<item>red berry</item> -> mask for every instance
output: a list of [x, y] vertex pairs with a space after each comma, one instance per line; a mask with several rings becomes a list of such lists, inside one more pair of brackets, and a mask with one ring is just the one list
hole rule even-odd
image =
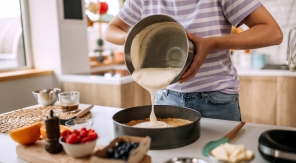
[[89, 141], [91, 140], [87, 137], [85, 137], [81, 139], [80, 143], [84, 143]]
[[76, 134], [74, 133], [70, 134], [66, 139], [66, 143], [73, 144], [78, 143], [79, 140]]
[[80, 135], [82, 138], [87, 137], [88, 133], [86, 130], [81, 130]]
[[84, 127], [82, 127], [81, 130], [82, 132], [83, 130], [86, 131], [88, 130]]
[[88, 132], [96, 132], [92, 129], [89, 129]]
[[71, 131], [69, 130], [64, 130], [61, 135], [65, 140], [71, 133]]
[[94, 140], [98, 138], [98, 135], [94, 132], [90, 132], [88, 133], [88, 137], [90, 140]]
[[77, 143], [79, 143], [82, 139], [83, 138], [80, 134], [78, 137], [77, 135]]
[[76, 129], [72, 132], [75, 133], [76, 135], [80, 135], [80, 132]]

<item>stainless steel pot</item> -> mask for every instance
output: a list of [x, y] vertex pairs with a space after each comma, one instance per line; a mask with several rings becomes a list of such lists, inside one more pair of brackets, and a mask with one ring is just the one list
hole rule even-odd
[[[179, 81], [190, 65], [192, 63], [195, 52], [193, 43], [188, 39], [186, 32], [182, 26], [174, 18], [164, 15], [159, 15], [155, 15], [149, 16], [139, 21], [131, 30], [128, 35], [125, 45], [124, 50], [125, 62], [128, 69], [131, 74], [137, 67], [132, 63], [132, 59], [133, 55], [137, 55], [137, 56], [141, 62], [139, 68], [165, 68], [169, 67], [174, 68], [180, 68], [182, 69], [176, 77], [171, 83], [171, 84]], [[131, 54], [133, 46], [132, 46], [134, 38], [143, 31], [145, 31], [145, 36], [143, 40], [149, 40], [140, 42], [140, 46], [142, 49], [136, 54]], [[168, 22], [173, 23], [173, 26], [163, 24], [157, 26], [156, 23]], [[147, 33], [145, 29], [147, 27], [151, 28]], [[176, 26], [181, 28], [175, 28]]]
[[277, 163], [296, 163], [296, 131], [288, 130], [267, 130], [261, 134], [258, 140], [258, 149], [260, 153], [263, 158], [270, 162]]
[[58, 95], [61, 91], [62, 90], [58, 88], [54, 88], [52, 89], [44, 89], [33, 91], [32, 93], [35, 99], [38, 103], [39, 104], [45, 106], [51, 105], [55, 103], [58, 99]]
[[116, 113], [113, 117], [114, 133], [117, 138], [123, 135], [136, 136], [143, 137], [148, 136], [151, 138], [151, 142], [150, 149], [166, 149], [175, 148], [187, 145], [192, 143], [199, 139], [200, 135], [200, 121], [201, 117], [200, 113], [192, 109], [174, 106], [162, 105], [155, 105], [155, 114], [157, 118], [179, 118], [192, 121], [192, 123], [185, 125], [176, 127], [162, 128], [138, 128], [124, 125], [132, 120], [141, 120], [149, 117], [151, 110], [151, 104], [146, 106], [139, 106], [122, 110]]

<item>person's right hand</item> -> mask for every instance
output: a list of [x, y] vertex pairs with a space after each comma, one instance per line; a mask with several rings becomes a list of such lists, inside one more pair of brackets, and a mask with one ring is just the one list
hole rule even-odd
[[188, 69], [182, 76], [180, 81], [178, 82], [182, 83], [195, 76], [199, 69], [202, 65], [206, 57], [214, 48], [214, 42], [209, 38], [202, 38], [190, 33], [187, 33], [188, 38], [191, 40], [195, 47], [195, 51], [196, 51], [193, 61]]

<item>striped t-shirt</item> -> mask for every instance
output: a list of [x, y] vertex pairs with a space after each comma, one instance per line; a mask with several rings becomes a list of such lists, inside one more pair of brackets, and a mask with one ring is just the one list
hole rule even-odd
[[[118, 14], [119, 18], [130, 26], [134, 26], [141, 19], [154, 14], [164, 14], [172, 17], [178, 21], [187, 31], [200, 37], [219, 36], [230, 34], [232, 26], [238, 27], [243, 19], [260, 6], [263, 5], [257, 0], [126, 0], [126, 1]], [[192, 78], [182, 83], [178, 82], [167, 87], [168, 89], [180, 92], [194, 92], [217, 91], [230, 94], [234, 94], [238, 93], [239, 80], [238, 77], [237, 72], [231, 61], [228, 48], [224, 50], [215, 50], [210, 52], [207, 56], [203, 64], [196, 75]]]

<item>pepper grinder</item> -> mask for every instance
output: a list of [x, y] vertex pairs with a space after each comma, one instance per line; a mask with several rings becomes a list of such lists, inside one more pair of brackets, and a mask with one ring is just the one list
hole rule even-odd
[[59, 117], [55, 116], [53, 110], [50, 110], [50, 112], [48, 116], [46, 116], [45, 123], [46, 131], [47, 139], [46, 137], [45, 147], [46, 151], [50, 153], [57, 153], [61, 152], [63, 148], [59, 142], [60, 134], [59, 121]]

